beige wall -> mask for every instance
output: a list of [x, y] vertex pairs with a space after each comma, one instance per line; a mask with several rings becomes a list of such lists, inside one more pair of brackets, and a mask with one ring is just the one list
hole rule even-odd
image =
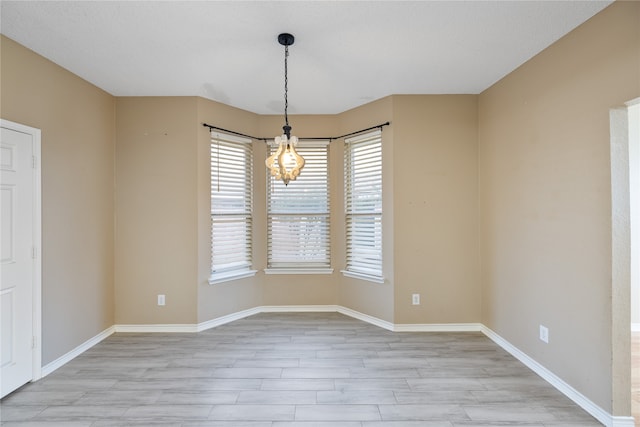
[[[339, 269], [335, 268], [337, 260], [336, 253], [341, 243], [337, 229], [339, 218], [332, 214], [331, 223], [331, 257], [334, 270], [333, 274], [327, 275], [262, 275], [262, 295], [263, 305], [328, 305], [337, 304], [337, 282], [340, 274]], [[260, 143], [255, 158], [256, 184], [257, 188], [255, 210], [258, 221], [254, 224], [261, 232], [261, 238], [257, 239], [256, 257], [254, 267], [265, 269], [267, 264], [266, 241], [267, 236], [266, 229], [266, 167], [264, 161], [267, 155], [266, 143]], [[300, 138], [328, 137], [337, 135], [337, 118], [333, 115], [296, 115], [288, 117], [292, 130], [292, 134]], [[338, 178], [342, 173], [342, 160], [339, 156], [339, 141], [333, 141], [329, 147], [330, 157], [330, 200], [332, 212], [341, 197]], [[283, 115], [269, 116], [259, 116], [259, 136], [272, 138], [282, 134], [284, 119]]]
[[[394, 322], [394, 283], [395, 277], [394, 266], [394, 123], [382, 129], [382, 149], [383, 163], [382, 167], [383, 183], [383, 273], [386, 283], [380, 284], [343, 276], [339, 276], [338, 298], [339, 304], [351, 309], [388, 322]], [[387, 122], [393, 122], [393, 97], [389, 96], [354, 109], [344, 112], [338, 116], [341, 135]], [[339, 195], [333, 199], [336, 201], [334, 212], [338, 213], [337, 229], [341, 243], [336, 254], [336, 270], [344, 269], [345, 247], [343, 240], [346, 233], [344, 215], [344, 191], [342, 178], [336, 188]], [[337, 145], [341, 168], [343, 163], [343, 144], [341, 140]]]
[[[113, 324], [194, 324], [261, 305], [338, 304], [396, 324], [482, 322], [603, 408], [617, 415], [629, 414], [628, 365], [621, 353], [628, 353], [628, 342], [614, 315], [628, 309], [628, 301], [620, 303], [612, 289], [612, 201], [608, 110], [640, 95], [640, 2], [617, 2], [480, 95], [391, 96], [334, 116], [291, 116], [292, 132], [299, 136], [332, 136], [390, 121], [383, 131], [384, 221], [384, 285], [343, 277], [344, 235], [341, 140], [331, 143], [331, 199], [335, 214], [332, 220], [332, 259], [335, 273], [327, 276], [266, 276], [260, 270], [255, 277], [209, 286], [209, 135], [202, 121], [257, 136], [275, 136], [282, 127], [282, 116], [261, 116], [197, 97], [114, 98], [3, 36], [1, 48], [1, 117], [42, 129], [43, 173], [43, 363], [50, 362]], [[264, 143], [255, 141], [255, 269], [264, 269], [266, 240]], [[537, 339], [540, 323], [550, 328], [549, 345]], [[411, 293], [421, 293], [422, 305], [411, 306]], [[167, 306], [157, 307], [156, 294], [166, 294]]]
[[[441, 299], [432, 298], [435, 294], [447, 301], [457, 301], [459, 276], [469, 273], [468, 267], [456, 270], [455, 277], [444, 280], [446, 285], [415, 286], [415, 279], [424, 273], [417, 258], [409, 259], [402, 276], [403, 286], [395, 290], [408, 304], [398, 304], [396, 315], [394, 305], [395, 258], [397, 253], [411, 257], [418, 241], [397, 247], [393, 241], [397, 227], [408, 240], [414, 236], [415, 226], [404, 228], [394, 220], [394, 193], [403, 195], [402, 203], [413, 203], [410, 195], [418, 191], [411, 177], [413, 168], [396, 167], [393, 157], [399, 155], [403, 162], [412, 161], [410, 151], [394, 152], [394, 126], [385, 127], [383, 133], [385, 202], [384, 209], [384, 269], [387, 283], [377, 284], [343, 277], [339, 272], [344, 266], [344, 215], [335, 215], [332, 219], [332, 263], [335, 269], [333, 275], [313, 276], [264, 275], [262, 270], [266, 265], [265, 245], [258, 243], [266, 241], [265, 174], [262, 158], [266, 157], [266, 146], [261, 142], [254, 143], [255, 159], [255, 246], [254, 250], [255, 268], [260, 270], [255, 277], [218, 285], [208, 285], [210, 248], [209, 231], [209, 133], [201, 124], [207, 122], [251, 134], [271, 136], [280, 132], [282, 116], [260, 116], [204, 99], [192, 97], [123, 97], [116, 100], [111, 112], [117, 111], [115, 123], [115, 221], [115, 306], [103, 308], [114, 311], [117, 324], [188, 323], [201, 322], [260, 305], [288, 305], [339, 304], [384, 320], [402, 323], [465, 321], [466, 317], [442, 316]], [[438, 141], [451, 123], [444, 124], [434, 133], [412, 123], [414, 116], [431, 113], [438, 97], [388, 97], [338, 115], [324, 116], [291, 116], [291, 123], [297, 136], [333, 136], [396, 119], [401, 123], [403, 137], [415, 152], [420, 150], [425, 133]], [[331, 200], [334, 212], [343, 212], [342, 141], [333, 141], [331, 145]], [[413, 292], [423, 292], [423, 304], [419, 310], [409, 306], [407, 296]], [[167, 304], [163, 308], [156, 305], [157, 294], [166, 294]], [[459, 105], [464, 111], [473, 97], [454, 97], [450, 99], [466, 99]], [[447, 105], [442, 111], [451, 118], [459, 112]], [[475, 146], [470, 145], [461, 162], [474, 155]], [[393, 192], [396, 179], [403, 181], [402, 191]], [[453, 143], [449, 155], [465, 149]], [[465, 125], [454, 140], [467, 137]], [[463, 175], [474, 174], [473, 169], [462, 168]], [[446, 184], [440, 187], [441, 195], [448, 192]], [[114, 139], [113, 128], [104, 133]], [[398, 99], [402, 100], [396, 110], [393, 103]], [[439, 245], [431, 236], [430, 244]], [[401, 220], [415, 221], [407, 216]]]
[[[197, 210], [198, 226], [198, 275], [197, 280], [198, 302], [198, 322], [202, 322], [262, 305], [261, 271], [257, 276], [213, 285], [207, 284], [210, 273], [211, 248], [210, 229], [210, 194], [211, 189], [210, 178], [210, 131], [201, 125], [205, 123], [254, 136], [258, 133], [258, 115], [209, 100], [197, 98], [197, 123], [192, 124], [197, 128], [198, 202]], [[254, 242], [264, 241], [266, 233], [259, 227], [254, 227]], [[257, 169], [254, 173], [254, 189], [264, 185], [264, 179]], [[264, 197], [258, 192], [254, 198], [254, 207], [264, 205]], [[253, 254], [254, 260], [260, 258], [260, 244], [255, 244]], [[257, 224], [265, 221], [259, 210], [255, 209], [256, 213], [255, 220]], [[254, 142], [254, 151], [260, 149], [262, 142]], [[259, 158], [256, 154], [254, 161], [254, 169], [258, 166]]]
[[41, 129], [42, 166], [42, 361], [45, 365], [63, 355], [114, 324], [113, 275], [113, 239], [114, 123], [115, 117], [114, 98], [110, 95], [4, 36], [0, 36], [1, 66], [1, 93], [0, 116], [5, 119]]
[[[640, 95], [640, 2], [616, 2], [480, 95], [479, 104], [479, 176], [483, 323], [550, 370], [604, 409], [619, 415], [628, 415], [629, 387], [612, 395], [612, 348], [625, 343], [612, 343], [611, 192], [609, 110]], [[537, 339], [539, 324], [549, 327], [549, 345]], [[630, 376], [627, 365], [626, 382]]]
[[[198, 263], [197, 132], [201, 131], [196, 122], [198, 105], [195, 97], [119, 97], [116, 102], [117, 114], [116, 122], [115, 283], [115, 320], [117, 324], [192, 324], [197, 322], [197, 281]], [[157, 306], [157, 294], [166, 295], [166, 306]]]
[[[393, 96], [393, 113], [394, 141], [393, 165], [394, 177], [393, 193], [394, 197], [395, 323], [475, 323], [480, 321], [480, 298], [478, 236], [477, 95], [407, 96]], [[421, 305], [412, 306], [412, 296], [415, 292], [421, 295]]]

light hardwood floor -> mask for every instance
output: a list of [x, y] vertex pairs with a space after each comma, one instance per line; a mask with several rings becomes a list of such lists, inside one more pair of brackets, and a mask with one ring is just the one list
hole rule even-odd
[[632, 353], [631, 357], [632, 361], [632, 414], [635, 419], [635, 425], [640, 427], [640, 332], [633, 332], [632, 335], [631, 345]]
[[257, 315], [196, 334], [115, 334], [40, 381], [29, 384], [2, 400], [0, 417], [3, 426], [106, 426], [145, 425], [240, 427], [419, 427], [504, 426], [549, 427], [572, 426], [589, 427], [602, 425], [583, 410], [483, 335], [479, 333], [394, 333], [336, 313], [275, 313]]

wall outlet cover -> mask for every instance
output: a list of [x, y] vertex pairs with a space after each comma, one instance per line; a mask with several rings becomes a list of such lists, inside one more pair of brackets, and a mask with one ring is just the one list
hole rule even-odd
[[548, 328], [542, 325], [540, 325], [539, 330], [539, 336], [540, 340], [546, 343], [550, 342], [549, 341], [549, 332]]

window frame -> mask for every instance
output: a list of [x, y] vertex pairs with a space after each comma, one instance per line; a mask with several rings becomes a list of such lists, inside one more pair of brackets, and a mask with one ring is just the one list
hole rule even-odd
[[[358, 135], [344, 140], [344, 188], [345, 230], [345, 267], [341, 272], [344, 276], [361, 279], [377, 283], [384, 283], [383, 244], [383, 184], [382, 133], [380, 130]], [[359, 160], [366, 162], [359, 174], [363, 177], [358, 184], [353, 181], [358, 178], [353, 175], [359, 172], [353, 169], [356, 148], [362, 148], [365, 152]], [[373, 188], [369, 195], [373, 202], [357, 204], [353, 188], [358, 187], [355, 193], [363, 195], [363, 189], [372, 185], [378, 189]], [[373, 256], [369, 255], [358, 255], [357, 252], [363, 253], [372, 251], [362, 245], [353, 246], [354, 239], [374, 246], [376, 252]], [[373, 150], [377, 156], [373, 160], [365, 158], [371, 155], [369, 150]], [[373, 221], [373, 233], [363, 231], [363, 227], [370, 228]], [[357, 240], [354, 235], [357, 225], [361, 225]], [[374, 173], [369, 170], [364, 170], [372, 168]]]
[[[265, 274], [330, 274], [334, 272], [331, 266], [331, 208], [330, 185], [330, 140], [316, 140], [312, 141], [299, 141], [295, 149], [305, 160], [305, 165], [299, 177], [285, 186], [283, 182], [275, 179], [267, 169], [266, 196], [267, 266], [264, 270]], [[322, 245], [317, 247], [318, 254], [325, 254], [313, 261], [297, 260], [285, 260], [282, 255], [287, 252], [286, 246], [292, 244], [280, 235], [274, 235], [274, 229], [283, 229], [288, 219], [304, 218], [323, 217], [323, 220], [315, 223], [321, 230], [320, 235], [314, 233], [312, 240], [319, 240]], [[294, 204], [294, 211], [271, 210], [289, 194], [299, 198], [305, 191], [304, 184], [310, 186], [307, 190], [317, 197], [322, 194], [327, 196], [319, 204], [325, 204], [324, 209], [316, 209], [306, 208], [304, 203]], [[309, 256], [314, 256], [314, 247], [311, 243], [305, 254]], [[268, 155], [278, 148], [272, 141], [268, 147]], [[321, 193], [318, 191], [320, 182], [317, 180], [321, 178], [326, 190]], [[322, 151], [325, 157], [319, 162], [313, 162]], [[272, 258], [275, 251], [280, 251], [280, 257]], [[315, 222], [309, 221], [304, 223], [313, 228]], [[280, 248], [274, 246], [274, 238], [279, 241]], [[278, 222], [272, 222], [275, 216], [282, 219]], [[311, 180], [310, 184], [308, 180], [312, 171]], [[324, 173], [324, 177], [315, 175]]]
[[[208, 281], [210, 285], [253, 276], [258, 271], [253, 269], [253, 145], [252, 140], [228, 134], [212, 131], [210, 141], [210, 246], [211, 250], [210, 265], [210, 276]], [[240, 235], [245, 234], [245, 242], [240, 244], [242, 255], [237, 257], [237, 266], [221, 264], [217, 269], [215, 262], [216, 252], [223, 252], [228, 253], [231, 245], [235, 251], [238, 246], [237, 239], [229, 239], [235, 243], [227, 243], [227, 250], [217, 251], [214, 236], [216, 232], [215, 224], [225, 221], [234, 221], [238, 222], [238, 218], [243, 218], [244, 230], [240, 226]], [[225, 198], [221, 197], [216, 199], [215, 193], [221, 190], [227, 193], [226, 200], [227, 204], [234, 199], [241, 199], [242, 208], [232, 207], [214, 212], [216, 200], [220, 203], [225, 203]], [[240, 164], [228, 153], [243, 153], [249, 159], [244, 162], [244, 177], [232, 176], [229, 172], [238, 172]], [[226, 231], [238, 234], [238, 230]], [[226, 157], [227, 163], [221, 162]]]

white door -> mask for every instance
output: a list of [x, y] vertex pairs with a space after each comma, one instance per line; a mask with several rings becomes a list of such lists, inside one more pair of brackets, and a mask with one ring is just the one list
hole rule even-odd
[[36, 282], [36, 269], [37, 247], [35, 243], [36, 200], [35, 195], [36, 175], [34, 135], [6, 127], [4, 121], [1, 128], [0, 145], [0, 346], [0, 396], [4, 396], [33, 379], [35, 338], [34, 327], [34, 286]]

